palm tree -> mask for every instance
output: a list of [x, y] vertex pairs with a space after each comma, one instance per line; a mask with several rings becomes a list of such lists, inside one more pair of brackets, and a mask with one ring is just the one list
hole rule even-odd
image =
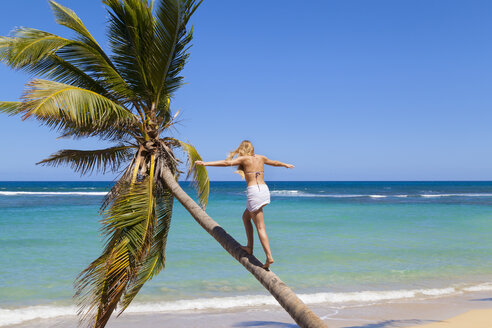
[[[33, 28], [17, 28], [10, 37], [0, 37], [0, 60], [12, 68], [40, 77], [28, 82], [20, 102], [0, 102], [0, 111], [12, 115], [21, 115], [23, 119], [32, 118], [67, 137], [78, 138], [95, 137], [114, 143], [113, 147], [97, 150], [61, 150], [39, 163], [54, 166], [66, 164], [82, 174], [98, 171], [120, 172], [119, 178], [105, 198], [101, 208], [102, 221], [106, 242], [102, 254], [83, 271], [76, 280], [76, 295], [80, 307], [79, 314], [95, 327], [104, 327], [118, 305], [120, 314], [127, 308], [144, 284], [164, 268], [166, 242], [172, 214], [174, 198], [178, 199], [200, 225], [265, 286], [301, 327], [325, 327], [324, 323], [272, 272], [265, 271], [258, 260], [241, 250], [240, 245], [204, 212], [209, 192], [209, 182], [206, 169], [193, 163], [201, 157], [192, 145], [169, 136], [169, 131], [175, 122], [177, 114], [173, 115], [170, 106], [173, 95], [182, 84], [183, 78], [180, 74], [189, 56], [188, 50], [192, 36], [192, 29], [187, 29], [187, 23], [201, 1], [187, 0], [161, 0], [157, 4], [143, 0], [103, 0], [109, 12], [109, 36], [111, 55], [106, 54], [74, 12], [54, 1], [49, 1], [57, 22], [75, 32], [75, 38], [66, 38]], [[200, 206], [182, 190], [178, 183], [180, 154], [184, 154], [188, 167], [188, 173], [197, 189]]]

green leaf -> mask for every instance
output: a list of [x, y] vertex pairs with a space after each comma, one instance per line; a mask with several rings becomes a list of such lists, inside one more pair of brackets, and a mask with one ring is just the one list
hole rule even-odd
[[83, 175], [87, 173], [91, 173], [95, 170], [98, 172], [106, 173], [106, 171], [116, 172], [122, 164], [128, 162], [132, 154], [135, 147], [120, 145], [121, 146], [111, 147], [106, 149], [96, 150], [61, 150], [36, 164], [55, 166], [63, 164], [68, 164], [73, 169]]
[[122, 102], [129, 102], [134, 98], [134, 94], [114, 64], [87, 29], [81, 20], [74, 11], [51, 0], [50, 4], [54, 13], [57, 23], [67, 27], [76, 32], [79, 36], [78, 41], [71, 46], [63, 48], [59, 54], [64, 59], [92, 75], [95, 80], [103, 80], [107, 85], [107, 89], [112, 91], [114, 96]]
[[134, 279], [130, 282], [121, 302], [120, 314], [128, 307], [145, 283], [159, 273], [164, 268], [166, 259], [165, 253], [168, 233], [170, 226], [173, 208], [173, 196], [169, 190], [167, 190], [157, 198], [157, 225], [154, 234], [153, 243], [147, 256], [138, 270], [138, 272]]
[[126, 91], [117, 86], [125, 83], [108, 62], [107, 58], [100, 48], [96, 49], [80, 41], [66, 39], [50, 33], [30, 28], [21, 27], [12, 32], [14, 37], [8, 38], [0, 37], [0, 60], [14, 69], [25, 71], [30, 74], [41, 76], [58, 82], [70, 84], [97, 92], [114, 100], [122, 100]]
[[23, 97], [23, 103], [22, 107], [23, 119], [33, 116], [47, 126], [64, 131], [76, 133], [78, 131], [82, 134], [87, 133], [90, 135], [95, 135], [111, 128], [119, 128], [123, 131], [130, 126], [137, 124], [138, 120], [131, 112], [103, 96], [95, 92], [74, 86], [56, 82], [44, 80], [34, 80], [27, 84], [27, 89]]
[[22, 102], [0, 102], [0, 113], [5, 113], [11, 116], [15, 115], [20, 113], [22, 109]]
[[[108, 11], [109, 15], [109, 25], [108, 36], [113, 53], [112, 59], [117, 69], [121, 74], [132, 90], [146, 102], [148, 107], [157, 88], [152, 78], [154, 68], [151, 62], [155, 61], [152, 50], [154, 41], [154, 19], [151, 8], [148, 5], [147, 1], [135, 0], [127, 0], [123, 1], [115, 0], [104, 0], [103, 2], [109, 7]], [[166, 54], [160, 54], [161, 57]]]
[[176, 54], [176, 47], [186, 30], [182, 23], [186, 3], [182, 1], [161, 0], [156, 11], [155, 24], [155, 40], [153, 50], [154, 54], [162, 54], [159, 56], [155, 56], [153, 76], [156, 82], [158, 88], [156, 97], [159, 97], [162, 90], [167, 95], [166, 81], [169, 70]]
[[57, 50], [74, 41], [63, 38], [53, 34], [30, 28], [20, 28], [13, 31], [14, 38], [0, 38], [0, 59], [11, 67], [16, 69], [21, 68], [33, 62], [36, 62], [50, 55], [55, 54]]
[[183, 150], [187, 153], [188, 159], [188, 171], [187, 178], [192, 177], [194, 186], [197, 190], [199, 200], [201, 205], [205, 210], [207, 203], [210, 189], [209, 182], [208, 174], [206, 170], [205, 166], [196, 166], [195, 163], [198, 160], [202, 160], [201, 156], [198, 153], [193, 145], [185, 143], [186, 142], [179, 141]]
[[[175, 1], [161, 1], [160, 6], [156, 14], [156, 32], [157, 38], [156, 43], [157, 47], [156, 52], [161, 53], [170, 54], [166, 57], [161, 57], [163, 61], [160, 65], [162, 71], [158, 72], [164, 79], [160, 89], [163, 94], [158, 96], [171, 96], [183, 83], [183, 77], [179, 75], [183, 69], [186, 62], [189, 57], [188, 46], [192, 39], [193, 29], [188, 30], [186, 26], [191, 16], [202, 1], [200, 1], [196, 4], [194, 0], [186, 0], [184, 1], [179, 1], [179, 6], [177, 11], [178, 19], [174, 26], [169, 22], [173, 22], [169, 14], [170, 3], [175, 3]], [[174, 37], [172, 39], [166, 36], [169, 35]]]
[[99, 45], [87, 29], [81, 20], [74, 11], [68, 8], [63, 6], [52, 0], [49, 1], [49, 2], [55, 16], [57, 23], [67, 27], [78, 33], [82, 38], [82, 39], [88, 43], [92, 46], [99, 48]]
[[138, 95], [145, 99], [149, 108], [151, 103], [160, 104], [162, 98], [168, 97], [182, 85], [182, 77], [178, 75], [182, 70], [188, 57], [187, 46], [192, 38], [191, 32], [187, 33], [186, 24], [197, 6], [193, 0], [161, 0], [156, 7], [154, 17], [152, 13], [152, 8], [146, 1], [134, 0], [121, 1], [117, 0], [105, 0], [104, 2], [109, 8], [110, 26], [108, 35], [113, 52], [112, 60], [124, 78]]
[[137, 279], [138, 273], [145, 262], [154, 243], [155, 229], [157, 218], [156, 207], [156, 199], [153, 188], [153, 172], [154, 168], [151, 159], [150, 168], [147, 178], [133, 184], [124, 182], [117, 196], [112, 202], [110, 206], [104, 213], [102, 233], [109, 238], [104, 251], [97, 260], [91, 263], [87, 269], [82, 272], [76, 282], [77, 293], [76, 294], [80, 308], [79, 313], [83, 313], [85, 318], [90, 320], [98, 327], [103, 327], [117, 306], [123, 294], [127, 293], [129, 284]]
[[75, 296], [80, 307], [78, 313], [85, 320], [92, 322], [92, 325], [96, 327], [104, 327], [106, 323], [109, 319], [117, 304], [114, 300], [118, 300], [123, 293], [132, 273], [132, 259], [128, 247], [129, 239], [119, 231], [108, 243], [103, 254], [90, 264], [78, 277], [75, 283], [75, 287], [77, 291]]

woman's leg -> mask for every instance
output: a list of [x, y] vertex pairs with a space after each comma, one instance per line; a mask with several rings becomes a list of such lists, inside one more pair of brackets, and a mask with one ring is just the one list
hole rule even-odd
[[247, 239], [247, 246], [241, 246], [241, 248], [249, 254], [251, 255], [253, 252], [253, 245], [254, 241], [253, 234], [253, 227], [251, 221], [251, 214], [246, 208], [245, 210], [242, 217], [246, 233]]
[[271, 252], [268, 238], [265, 227], [263, 215], [263, 210], [261, 207], [261, 209], [254, 213], [252, 213], [253, 220], [256, 226], [258, 232], [259, 238], [265, 252], [266, 256], [266, 261], [264, 265], [263, 264], [263, 268], [268, 269], [270, 265], [274, 262]]

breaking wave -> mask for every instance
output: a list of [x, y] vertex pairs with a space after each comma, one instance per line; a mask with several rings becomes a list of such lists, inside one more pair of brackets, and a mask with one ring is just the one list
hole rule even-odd
[[[445, 288], [378, 291], [371, 291], [327, 293], [301, 294], [297, 295], [307, 304], [317, 304], [324, 303], [329, 304], [366, 303], [395, 301], [405, 299], [428, 298], [433, 297], [457, 295], [467, 292], [492, 291], [492, 283], [485, 283], [460, 287], [454, 286]], [[243, 295], [245, 296], [205, 298], [161, 302], [143, 303], [133, 303], [124, 313], [163, 313], [179, 311], [210, 310], [218, 310], [270, 305], [278, 305], [277, 301], [271, 296], [261, 295]], [[16, 324], [35, 319], [47, 319], [62, 316], [73, 316], [77, 313], [75, 306], [44, 306], [34, 306], [12, 309], [0, 308], [0, 326]]]
[[298, 190], [270, 190], [272, 196], [287, 197], [307, 197], [318, 198], [316, 197], [325, 198], [370, 198], [374, 199], [385, 198], [407, 198], [411, 197], [422, 198], [455, 197], [492, 197], [492, 193], [464, 193], [442, 194], [375, 194], [337, 194], [315, 193], [308, 193]]
[[29, 195], [50, 196], [71, 196], [75, 195], [82, 196], [103, 196], [107, 194], [107, 192], [52, 192], [44, 191], [40, 192], [30, 191], [0, 191], [0, 195], [7, 196]]

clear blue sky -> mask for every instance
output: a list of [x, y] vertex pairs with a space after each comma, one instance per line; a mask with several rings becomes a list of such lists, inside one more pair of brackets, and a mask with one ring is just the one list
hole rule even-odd
[[[175, 109], [182, 109], [182, 123], [176, 136], [193, 142], [206, 161], [221, 159], [243, 139], [251, 139], [258, 153], [297, 165], [293, 171], [275, 167], [267, 172], [267, 180], [492, 180], [492, 2], [471, 0], [371, 0], [263, 1], [205, 0], [193, 19], [195, 38], [185, 76], [188, 83], [178, 93], [173, 103]], [[99, 141], [54, 140], [58, 135], [32, 121], [21, 122], [19, 118], [0, 116], [0, 180], [76, 180], [80, 177], [66, 168], [37, 167], [33, 164], [61, 148], [93, 149], [101, 145]], [[55, 23], [46, 0], [1, 1], [0, 34], [5, 35], [15, 26], [28, 26], [68, 36], [66, 30]], [[105, 29], [106, 11], [99, 0], [59, 0], [63, 4], [75, 10], [101, 44], [106, 44]], [[17, 100], [29, 76], [10, 70], [2, 65], [0, 69], [0, 100]], [[211, 180], [240, 180], [229, 168], [209, 168]], [[110, 180], [113, 176], [94, 175], [83, 179]]]

